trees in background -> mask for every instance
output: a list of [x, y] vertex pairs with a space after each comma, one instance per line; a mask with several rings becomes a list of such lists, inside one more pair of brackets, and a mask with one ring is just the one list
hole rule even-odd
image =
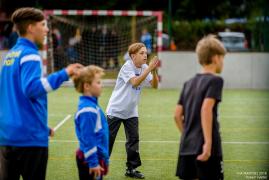
[[[209, 33], [217, 33], [218, 31], [222, 31], [228, 28], [235, 31], [240, 31], [245, 33], [249, 41], [250, 46], [255, 50], [264, 50], [269, 51], [269, 0], [202, 0], [135, 0], [137, 1], [129, 0], [60, 0], [29, 0], [25, 1], [9, 0], [0, 0], [0, 10], [5, 11], [10, 15], [17, 7], [33, 6], [45, 9], [94, 9], [143, 10], [164, 10], [164, 29], [168, 31], [168, 24], [167, 20], [171, 19], [171, 25], [172, 37], [176, 42], [179, 49], [193, 49], [196, 42], [202, 36]], [[226, 24], [224, 20], [230, 18], [245, 18], [247, 21], [243, 23], [236, 23]], [[170, 11], [168, 7], [169, 1], [171, 1], [172, 5]], [[171, 13], [171, 18], [167, 17]]]

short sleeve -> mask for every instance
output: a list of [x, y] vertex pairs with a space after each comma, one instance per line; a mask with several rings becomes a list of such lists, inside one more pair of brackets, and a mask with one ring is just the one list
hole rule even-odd
[[120, 71], [120, 76], [124, 81], [126, 83], [132, 78], [136, 76], [134, 70], [134, 68], [129, 65], [131, 64], [125, 64]]
[[183, 105], [184, 98], [184, 94], [185, 84], [184, 84], [181, 92], [177, 103], [179, 105]]
[[[147, 75], [147, 76], [143, 83], [145, 85], [150, 85], [151, 80], [152, 82], [153, 76], [151, 72]], [[147, 64], [143, 64], [142, 69], [143, 67], [143, 73], [145, 70], [146, 69], [148, 68], [148, 65]]]
[[223, 81], [224, 80], [220, 77], [219, 77], [212, 79], [209, 83], [209, 85], [206, 92], [205, 97], [206, 98], [212, 98], [218, 100], [216, 101], [221, 101], [222, 97]]

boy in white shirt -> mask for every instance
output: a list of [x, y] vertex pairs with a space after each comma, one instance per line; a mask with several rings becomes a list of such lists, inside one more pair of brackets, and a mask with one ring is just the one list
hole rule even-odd
[[159, 61], [155, 56], [148, 65], [146, 64], [147, 60], [147, 49], [143, 43], [135, 43], [130, 45], [128, 50], [131, 60], [126, 61], [122, 67], [119, 73], [116, 83], [115, 87], [110, 98], [106, 112], [107, 112], [107, 118], [109, 126], [110, 135], [109, 140], [109, 150], [111, 155], [113, 146], [116, 136], [122, 122], [124, 125], [127, 140], [126, 144], [127, 160], [126, 165], [127, 167], [125, 175], [129, 177], [144, 179], [144, 175], [135, 169], [142, 164], [141, 163], [139, 152], [139, 145], [138, 122], [138, 104], [142, 87], [149, 83], [153, 88], [158, 88], [158, 76], [156, 71]]

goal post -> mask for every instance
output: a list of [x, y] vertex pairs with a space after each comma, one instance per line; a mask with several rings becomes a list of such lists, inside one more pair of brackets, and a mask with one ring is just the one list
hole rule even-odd
[[[79, 62], [86, 65], [89, 64], [95, 64], [109, 68], [110, 60], [112, 59], [115, 67], [116, 60], [119, 54], [123, 57], [124, 52], [126, 52], [130, 44], [135, 41], [140, 42], [141, 27], [148, 27], [151, 31], [152, 39], [155, 49], [154, 53], [158, 54], [162, 49], [163, 14], [162, 11], [147, 11], [125, 10], [44, 10], [50, 31], [46, 41], [41, 52], [43, 59], [43, 69], [46, 74], [50, 73], [63, 67], [74, 60], [75, 62]], [[109, 38], [107, 35], [105, 42], [108, 45], [102, 45], [101, 40], [106, 38], [100, 34], [104, 31], [109, 31]], [[54, 40], [58, 38], [62, 39], [56, 44]], [[94, 34], [92, 32], [94, 29], [99, 32]], [[59, 43], [63, 48], [58, 48]], [[111, 53], [108, 55], [104, 54], [106, 53]], [[64, 59], [68, 56], [68, 60]]]

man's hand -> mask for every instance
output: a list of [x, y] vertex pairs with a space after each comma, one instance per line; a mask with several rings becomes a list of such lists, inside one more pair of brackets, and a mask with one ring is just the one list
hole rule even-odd
[[75, 76], [79, 75], [79, 71], [78, 70], [83, 67], [84, 67], [84, 66], [78, 63], [74, 63], [76, 64], [71, 64], [66, 67], [66, 71], [69, 76], [72, 77], [70, 76]]
[[197, 160], [202, 161], [203, 161], [203, 162], [208, 160], [210, 158], [211, 154], [211, 145], [205, 144], [203, 146], [203, 150], [202, 154], [198, 155]]
[[101, 176], [103, 171], [105, 170], [99, 165], [93, 168], [89, 168], [89, 173], [94, 175], [94, 179], [97, 177]]

